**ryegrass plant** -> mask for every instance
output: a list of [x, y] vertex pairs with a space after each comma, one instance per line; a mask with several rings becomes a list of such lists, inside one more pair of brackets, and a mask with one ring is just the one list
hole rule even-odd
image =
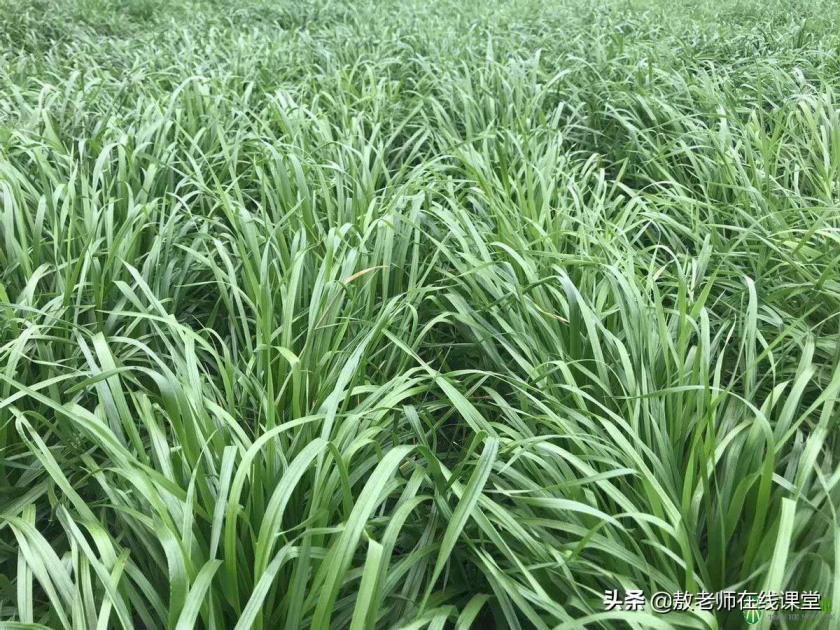
[[[741, 613], [604, 611], [603, 591], [814, 590], [840, 604], [840, 412], [840, 70], [837, 2], [825, 0], [664, 3], [657, 0], [586, 2], [372, 1], [0, 0], [0, 628], [302, 628], [739, 628]], [[790, 626], [828, 628], [827, 616], [815, 615]]]

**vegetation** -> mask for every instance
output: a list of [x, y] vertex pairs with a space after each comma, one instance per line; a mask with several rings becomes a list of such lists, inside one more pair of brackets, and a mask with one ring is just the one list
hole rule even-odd
[[[667, 614], [603, 609], [604, 591], [816, 591], [840, 603], [840, 404], [840, 12], [835, 1], [605, 0], [481, 2], [474, 0], [244, 0], [0, 0], [0, 621], [3, 628], [450, 628], [739, 628], [744, 616], [695, 609]], [[824, 615], [780, 625], [828, 628]]]

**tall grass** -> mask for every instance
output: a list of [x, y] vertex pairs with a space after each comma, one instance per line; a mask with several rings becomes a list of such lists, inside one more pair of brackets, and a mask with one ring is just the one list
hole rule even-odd
[[[0, 0], [0, 627], [145, 628], [739, 628], [741, 613], [604, 611], [603, 591], [814, 590], [840, 604], [840, 413], [840, 74], [836, 2], [700, 1], [678, 8], [653, 0], [563, 3], [263, 1]], [[826, 615], [780, 625], [828, 628]]]

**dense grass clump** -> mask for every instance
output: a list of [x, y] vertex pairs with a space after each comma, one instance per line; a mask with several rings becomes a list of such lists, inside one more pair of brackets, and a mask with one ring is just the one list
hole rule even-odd
[[[838, 4], [827, 0], [669, 3], [657, 0], [459, 1], [0, 0], [0, 626], [67, 628], [620, 628], [740, 628], [743, 615], [694, 609], [666, 614], [603, 610], [603, 591], [817, 591], [840, 607], [840, 74]], [[815, 614], [780, 626], [828, 628], [830, 617]]]

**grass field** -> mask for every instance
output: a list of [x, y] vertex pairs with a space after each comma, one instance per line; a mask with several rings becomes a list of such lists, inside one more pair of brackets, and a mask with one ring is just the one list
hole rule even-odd
[[[606, 610], [604, 591], [816, 591], [840, 607], [840, 6], [829, 0], [560, 1], [374, 0], [0, 0], [0, 628], [316, 628], [743, 628], [748, 623], [740, 610]], [[764, 614], [755, 627], [840, 628], [837, 611], [788, 619]]]

